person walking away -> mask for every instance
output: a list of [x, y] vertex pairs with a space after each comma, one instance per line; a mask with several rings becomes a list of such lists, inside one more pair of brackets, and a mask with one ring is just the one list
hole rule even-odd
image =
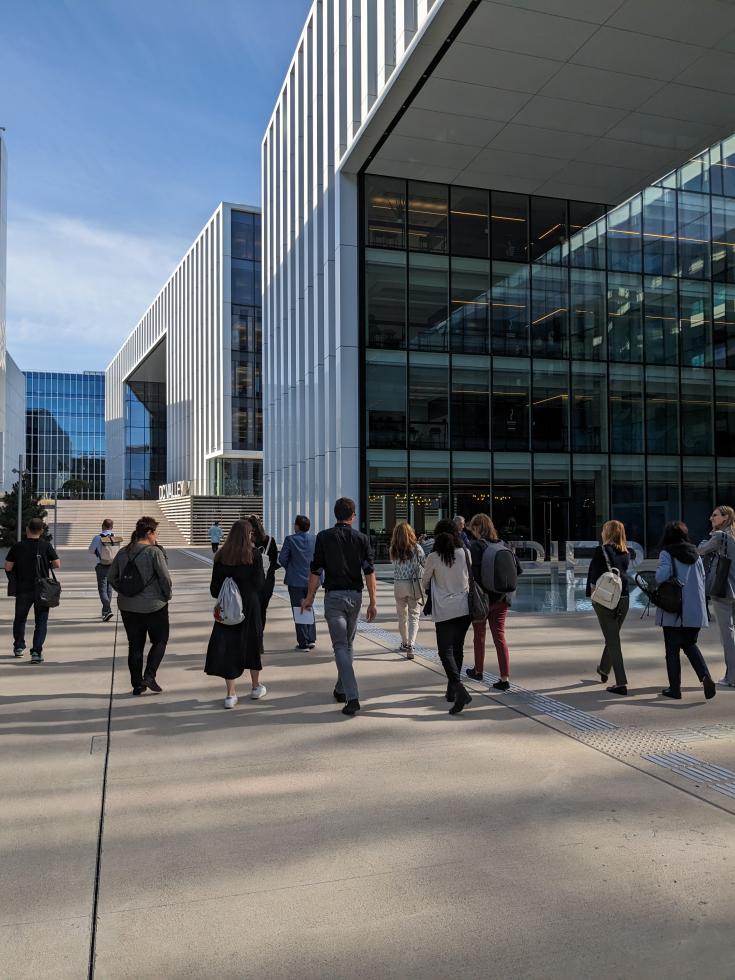
[[[698, 549], [699, 556], [707, 556], [712, 560], [706, 578], [706, 588], [719, 629], [725, 660], [725, 673], [718, 685], [725, 688], [735, 688], [735, 508], [722, 505], [715, 508], [710, 518], [712, 529], [710, 536], [699, 544]], [[710, 591], [714, 586], [714, 581], [720, 556], [731, 561], [722, 594], [715, 596]]]
[[115, 536], [113, 531], [114, 523], [112, 519], [103, 519], [100, 533], [94, 536], [87, 551], [98, 559], [95, 568], [98, 590], [102, 606], [102, 622], [108, 622], [113, 618], [112, 605], [112, 590], [108, 581], [108, 574], [121, 540]]
[[467, 547], [471, 544], [471, 539], [467, 532], [465, 518], [461, 515], [455, 515], [452, 520], [459, 538], [462, 543]]
[[208, 534], [211, 546], [212, 552], [216, 554], [221, 544], [223, 536], [223, 531], [220, 525], [220, 520], [214, 520], [213, 523], [208, 530]]
[[[128, 545], [119, 550], [108, 573], [109, 584], [118, 592], [118, 604], [128, 640], [128, 661], [133, 695], [142, 695], [147, 689], [156, 694], [162, 691], [157, 680], [157, 673], [164, 655], [169, 636], [168, 604], [172, 595], [172, 583], [164, 551], [157, 543], [158, 523], [153, 517], [141, 517], [137, 522]], [[151, 643], [144, 670], [143, 666], [145, 645], [148, 638]]]
[[[489, 610], [486, 622], [473, 623], [474, 666], [466, 669], [467, 676], [475, 680], [483, 680], [485, 655], [486, 631], [489, 625], [497, 656], [500, 679], [492, 685], [497, 690], [506, 691], [510, 689], [509, 666], [509, 651], [505, 634], [505, 627], [508, 609], [511, 605], [511, 594], [486, 590], [482, 580], [482, 562], [484, 554], [489, 545], [499, 543], [500, 539], [492, 520], [487, 514], [477, 514], [471, 520], [468, 527], [471, 538], [469, 549], [472, 561], [473, 579], [486, 591], [489, 601]], [[512, 559], [517, 563], [514, 554]]]
[[452, 521], [442, 520], [436, 524], [433, 551], [426, 559], [423, 577], [423, 586], [425, 590], [431, 589], [431, 606], [437, 641], [438, 652], [448, 680], [446, 700], [453, 703], [449, 713], [458, 714], [473, 700], [461, 681], [464, 641], [471, 622], [469, 599], [471, 564], [456, 526]]
[[715, 696], [716, 688], [697, 643], [699, 631], [708, 624], [705, 590], [705, 577], [703, 564], [696, 548], [689, 539], [687, 526], [682, 521], [674, 521], [666, 524], [660, 544], [660, 555], [655, 577], [657, 585], [676, 577], [682, 584], [682, 604], [680, 614], [667, 612], [658, 607], [655, 622], [663, 628], [669, 686], [662, 691], [663, 696], [681, 700], [681, 673], [680, 650], [685, 653], [703, 686], [705, 698], [709, 699]]
[[390, 544], [389, 555], [393, 563], [394, 579], [394, 595], [401, 643], [399, 650], [406, 654], [406, 659], [413, 659], [423, 599], [421, 581], [426, 558], [423, 548], [418, 544], [415, 532], [411, 525], [406, 522], [401, 522], [394, 527]]
[[274, 538], [268, 535], [259, 516], [254, 514], [248, 518], [253, 530], [253, 542], [256, 550], [260, 555], [264, 570], [265, 582], [261, 592], [261, 616], [263, 629], [265, 629], [268, 605], [272, 597], [275, 585], [275, 574], [278, 567], [278, 548]]
[[16, 658], [21, 658], [25, 650], [25, 629], [30, 609], [34, 610], [34, 630], [31, 651], [31, 664], [40, 664], [44, 662], [43, 649], [48, 629], [49, 608], [36, 601], [36, 578], [48, 576], [49, 569], [59, 569], [61, 564], [58, 556], [51, 544], [43, 540], [44, 524], [40, 518], [31, 518], [26, 528], [26, 538], [12, 545], [7, 554], [4, 567], [9, 579], [9, 595], [15, 594], [15, 612], [13, 624], [13, 653]]
[[227, 578], [233, 581], [240, 595], [243, 619], [240, 623], [227, 624], [217, 620], [217, 610], [207, 650], [204, 670], [206, 674], [223, 678], [226, 684], [225, 708], [234, 708], [238, 701], [234, 682], [248, 669], [251, 677], [251, 699], [258, 700], [267, 694], [267, 687], [260, 682], [263, 648], [260, 596], [264, 581], [262, 560], [253, 546], [251, 523], [241, 518], [232, 525], [224, 544], [215, 555], [210, 590], [212, 596], [217, 599]]
[[604, 647], [596, 672], [605, 684], [612, 669], [616, 683], [606, 690], [615, 695], [626, 696], [628, 692], [620, 635], [622, 627], [629, 610], [629, 583], [628, 572], [632, 556], [628, 548], [624, 525], [618, 520], [608, 520], [601, 529], [601, 543], [593, 552], [587, 576], [586, 595], [592, 597], [598, 581], [606, 572], [619, 573], [621, 584], [621, 593], [617, 606], [612, 609], [593, 600], [592, 604], [598, 620], [604, 641]]
[[[277, 560], [279, 565], [285, 569], [285, 583], [288, 589], [292, 609], [300, 608], [301, 602], [307, 595], [311, 561], [313, 560], [316, 539], [314, 534], [310, 533], [311, 522], [307, 516], [297, 515], [294, 522], [294, 533], [286, 537]], [[316, 644], [316, 622], [308, 624], [296, 623], [295, 627], [297, 644], [296, 648], [302, 650], [313, 649]]]
[[314, 556], [312, 562], [307, 594], [301, 604], [302, 611], [310, 610], [323, 573], [325, 590], [324, 613], [333, 647], [338, 674], [338, 680], [333, 692], [335, 700], [344, 705], [341, 713], [353, 717], [360, 709], [359, 692], [353, 664], [353, 644], [362, 603], [363, 579], [369, 595], [366, 617], [368, 622], [374, 621], [377, 615], [377, 590], [373, 555], [367, 536], [352, 527], [357, 512], [354, 500], [342, 496], [334, 504], [335, 526], [320, 532], [316, 537]]

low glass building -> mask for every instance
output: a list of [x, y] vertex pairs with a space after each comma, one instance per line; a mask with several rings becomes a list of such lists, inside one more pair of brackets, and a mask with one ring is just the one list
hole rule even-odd
[[735, 501], [735, 137], [696, 157], [682, 168], [618, 206], [491, 191], [366, 174], [363, 179], [362, 305], [363, 511], [381, 553], [396, 521], [408, 519], [420, 531], [430, 530], [439, 517], [490, 512], [503, 536], [537, 540], [548, 550], [551, 541], [594, 540], [609, 516], [625, 521], [629, 536], [653, 553], [666, 520], [683, 517], [695, 537], [704, 536], [713, 503]]
[[104, 372], [63, 373], [57, 372], [25, 372], [26, 394], [26, 464], [34, 490], [42, 496], [81, 499], [103, 499], [105, 495], [105, 415], [104, 411], [105, 381]]

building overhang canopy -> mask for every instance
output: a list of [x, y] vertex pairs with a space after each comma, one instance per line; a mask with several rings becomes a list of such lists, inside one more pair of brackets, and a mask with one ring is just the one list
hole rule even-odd
[[446, 41], [448, 30], [472, 5], [466, 0], [444, 0], [424, 24], [342, 161], [342, 170], [355, 172], [361, 168], [379, 174], [615, 204], [674, 169], [705, 148], [735, 132], [735, 3], [716, 0], [521, 0], [503, 3], [481, 0], [436, 65], [428, 71]]

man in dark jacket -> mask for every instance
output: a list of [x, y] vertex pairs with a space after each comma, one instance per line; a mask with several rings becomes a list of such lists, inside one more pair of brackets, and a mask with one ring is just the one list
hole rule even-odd
[[[277, 561], [285, 570], [285, 583], [288, 588], [291, 605], [294, 609], [299, 609], [302, 599], [306, 598], [310, 571], [310, 565], [313, 558], [316, 538], [310, 531], [310, 518], [300, 514], [294, 520], [294, 533], [286, 537]], [[313, 623], [295, 623], [297, 648], [303, 650], [315, 648], [317, 626]]]
[[25, 649], [25, 628], [30, 609], [34, 609], [35, 624], [31, 654], [32, 664], [43, 664], [42, 648], [46, 638], [49, 609], [35, 602], [35, 583], [40, 574], [46, 576], [49, 569], [59, 569], [60, 561], [53, 547], [42, 539], [44, 524], [40, 518], [31, 518], [26, 529], [26, 538], [12, 545], [6, 557], [5, 570], [10, 580], [10, 585], [15, 587], [15, 615], [13, 625], [13, 652], [15, 657], [21, 658]]

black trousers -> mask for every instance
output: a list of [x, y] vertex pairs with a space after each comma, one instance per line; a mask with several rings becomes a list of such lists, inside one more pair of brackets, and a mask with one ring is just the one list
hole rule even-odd
[[456, 691], [457, 687], [461, 685], [461, 670], [463, 663], [463, 647], [465, 638], [471, 624], [471, 618], [469, 615], [435, 623], [438, 652], [449, 683], [448, 687], [450, 691]]
[[14, 648], [19, 649], [25, 649], [25, 632], [27, 620], [30, 610], [34, 609], [35, 625], [31, 650], [41, 654], [46, 637], [49, 614], [49, 608], [40, 605], [35, 602], [35, 592], [25, 592], [18, 594], [15, 598], [15, 612], [13, 626]]
[[666, 665], [670, 689], [679, 692], [681, 685], [681, 672], [680, 649], [684, 652], [701, 682], [709, 673], [705, 660], [697, 644], [699, 628], [674, 627], [663, 627], [666, 656]]
[[[137, 687], [143, 685], [144, 677], [154, 679], [164, 655], [169, 636], [169, 626], [168, 605], [157, 611], [150, 613], [139, 613], [120, 610], [128, 640], [128, 662], [132, 686]], [[143, 667], [144, 651], [147, 637], [151, 643], [144, 672]]]

